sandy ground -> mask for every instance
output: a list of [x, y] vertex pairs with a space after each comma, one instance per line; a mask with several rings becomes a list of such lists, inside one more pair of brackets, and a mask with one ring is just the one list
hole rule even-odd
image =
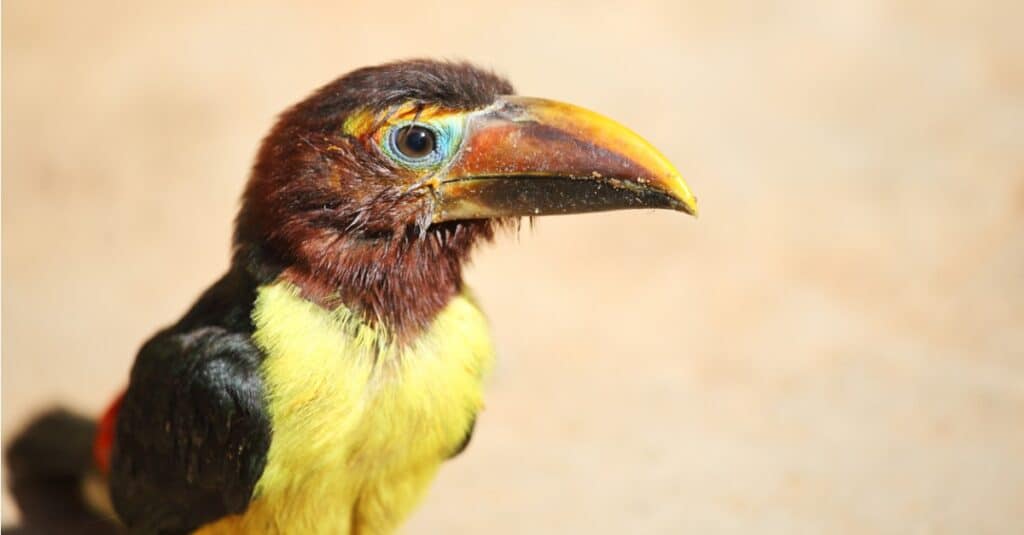
[[[523, 3], [483, 9], [474, 3], [393, 0], [375, 7], [334, 2], [296, 7], [269, 4], [41, 2], [9, 1], [3, 4], [3, 430], [5, 442], [34, 413], [57, 402], [95, 413], [123, 386], [136, 348], [154, 329], [175, 319], [226, 266], [231, 219], [256, 146], [277, 113], [315, 87], [352, 68], [408, 56], [467, 58], [506, 73], [522, 93], [571, 101], [610, 114], [648, 137], [682, 168], [702, 201], [702, 218], [642, 212], [546, 219], [481, 251], [468, 275], [493, 322], [501, 359], [471, 449], [445, 468], [407, 533], [1019, 533], [1024, 511], [1024, 60], [1022, 2], [630, 2], [624, 5]], [[5, 501], [4, 522], [17, 518]]]

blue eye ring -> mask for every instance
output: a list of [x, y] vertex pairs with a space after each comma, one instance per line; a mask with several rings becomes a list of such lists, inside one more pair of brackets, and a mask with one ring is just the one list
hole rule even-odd
[[424, 123], [414, 123], [410, 122], [393, 126], [388, 133], [383, 147], [388, 156], [403, 166], [415, 168], [431, 167], [440, 163], [444, 158], [445, 141], [447, 136], [431, 125]]

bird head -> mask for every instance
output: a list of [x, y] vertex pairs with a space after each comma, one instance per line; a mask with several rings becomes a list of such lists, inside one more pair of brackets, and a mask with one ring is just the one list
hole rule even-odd
[[246, 190], [237, 223], [235, 260], [265, 281], [282, 277], [295, 284], [306, 297], [325, 306], [345, 305], [361, 311], [368, 321], [381, 321], [399, 332], [412, 332], [429, 324], [430, 319], [461, 287], [461, 268], [474, 244], [491, 238], [496, 227], [514, 225], [523, 217], [636, 208], [663, 208], [697, 214], [696, 200], [681, 177], [665, 157], [642, 138], [612, 120], [573, 105], [515, 95], [511, 85], [496, 74], [462, 63], [414, 60], [361, 69], [337, 79], [285, 112], [265, 139]]

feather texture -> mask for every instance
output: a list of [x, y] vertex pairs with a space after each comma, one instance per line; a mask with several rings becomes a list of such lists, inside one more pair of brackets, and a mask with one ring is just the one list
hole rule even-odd
[[482, 405], [482, 380], [492, 362], [493, 354], [486, 320], [466, 291], [451, 300], [413, 344], [398, 344], [390, 333], [362, 320], [360, 315], [343, 306], [330, 311], [302, 298], [297, 288], [285, 281], [260, 288], [254, 311], [254, 342], [266, 355], [262, 367], [274, 437], [267, 458], [267, 464], [245, 516], [230, 517], [201, 529], [203, 535], [249, 533], [385, 533], [392, 532], [417, 503], [441, 462], [461, 448]]

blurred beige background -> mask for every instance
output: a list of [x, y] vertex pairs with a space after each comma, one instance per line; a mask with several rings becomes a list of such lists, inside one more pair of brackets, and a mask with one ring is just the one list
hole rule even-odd
[[[1024, 34], [1021, 2], [654, 2], [554, 4], [405, 1], [364, 3], [50, 2], [12, 1], [3, 3], [3, 430], [5, 442], [34, 413], [57, 402], [95, 413], [123, 386], [136, 349], [156, 328], [172, 321], [226, 268], [232, 216], [256, 146], [278, 112], [336, 76], [360, 66], [413, 55], [468, 59], [509, 75], [521, 93], [571, 101], [609, 114], [647, 136], [683, 169], [702, 202], [699, 221], [671, 213], [638, 212], [547, 219], [480, 252], [468, 276], [493, 321], [501, 362], [491, 382], [488, 404], [468, 453], [448, 464], [406, 533], [1019, 533], [1024, 515]], [[6, 501], [5, 522], [17, 516]]]

